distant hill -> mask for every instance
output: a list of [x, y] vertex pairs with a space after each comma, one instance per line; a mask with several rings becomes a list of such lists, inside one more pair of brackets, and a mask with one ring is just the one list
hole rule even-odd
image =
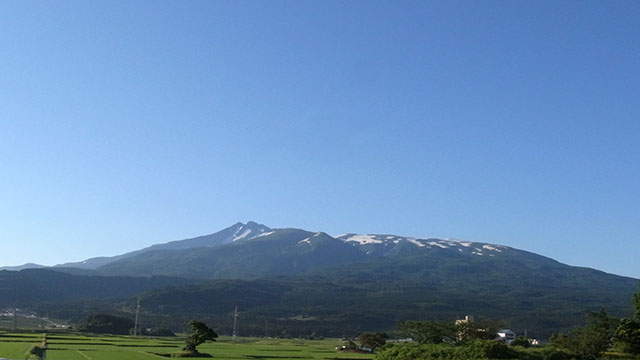
[[79, 320], [87, 313], [98, 307], [110, 309], [115, 305], [140, 293], [156, 289], [193, 284], [194, 280], [166, 277], [134, 277], [73, 275], [47, 269], [26, 269], [21, 271], [0, 271], [0, 309], [6, 309], [15, 307], [23, 309], [43, 310], [43, 314], [47, 314], [58, 318]]
[[37, 264], [33, 263], [27, 263], [22, 265], [16, 266], [8, 266], [0, 267], [0, 271], [4, 270], [11, 271], [18, 271], [26, 269], [33, 269], [46, 268], [47, 266]]
[[27, 269], [20, 271], [0, 271], [0, 308], [9, 307], [16, 305], [29, 305], [34, 303], [89, 299], [99, 299], [116, 298], [123, 299], [131, 297], [139, 293], [155, 289], [195, 283], [193, 280], [159, 276], [155, 277], [136, 277], [71, 275], [47, 269]]

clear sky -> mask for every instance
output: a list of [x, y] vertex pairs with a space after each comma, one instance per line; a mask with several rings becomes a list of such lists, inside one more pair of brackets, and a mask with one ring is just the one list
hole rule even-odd
[[274, 227], [295, 227], [337, 235], [348, 232], [447, 237], [512, 246], [552, 257], [562, 262], [640, 278], [640, 1], [159, 1], [0, 1], [0, 266], [33, 262], [49, 265], [103, 255], [115, 255], [157, 243], [215, 232], [236, 222], [252, 220]]

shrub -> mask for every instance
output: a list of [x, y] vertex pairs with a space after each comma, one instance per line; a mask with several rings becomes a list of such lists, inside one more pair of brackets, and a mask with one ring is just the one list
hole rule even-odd
[[576, 358], [575, 355], [568, 351], [563, 349], [559, 349], [554, 347], [551, 347], [546, 349], [542, 352], [543, 356], [543, 360], [571, 360]]
[[460, 360], [483, 359], [510, 359], [518, 357], [518, 353], [504, 344], [495, 341], [477, 340], [469, 344], [461, 346], [456, 346], [448, 344], [426, 344], [422, 345], [412, 344], [401, 344], [392, 346], [382, 347], [375, 360], [431, 360], [435, 359], [442, 360]]

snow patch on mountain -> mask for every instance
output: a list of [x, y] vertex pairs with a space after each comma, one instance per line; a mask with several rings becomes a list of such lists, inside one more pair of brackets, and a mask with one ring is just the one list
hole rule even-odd
[[321, 234], [321, 232], [316, 232], [315, 234], [311, 236], [299, 241], [298, 244], [307, 244], [311, 245], [313, 239], [319, 237]]
[[440, 242], [432, 241], [431, 241], [427, 243], [432, 246], [435, 246], [446, 249], [447, 248], [449, 248], [449, 246]]
[[379, 244], [383, 243], [383, 241], [379, 239], [377, 239], [375, 235], [370, 235], [366, 234], [368, 235], [353, 235], [345, 239], [343, 239], [343, 241], [348, 242], [356, 242], [362, 245], [369, 244]]
[[483, 249], [486, 249], [492, 251], [502, 252], [502, 250], [498, 248], [491, 245], [485, 244], [487, 245], [483, 245]]
[[301, 240], [297, 243], [301, 244], [305, 243], [311, 245], [310, 237], [309, 237], [307, 238], [306, 238], [302, 240]]
[[252, 230], [250, 229], [244, 229], [244, 231], [238, 235], [238, 234], [242, 229], [243, 231], [243, 227], [240, 227], [234, 234], [233, 240], [234, 242], [248, 237], [252, 232]]
[[268, 232], [264, 232], [259, 235], [258, 235], [254, 238], [265, 237], [271, 235], [275, 233], [275, 231], [270, 231]]

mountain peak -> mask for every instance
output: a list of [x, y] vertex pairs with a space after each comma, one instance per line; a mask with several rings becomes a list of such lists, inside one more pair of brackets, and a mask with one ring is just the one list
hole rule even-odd
[[[231, 243], [239, 240], [248, 239], [254, 238], [262, 234], [271, 230], [270, 228], [266, 226], [252, 221], [248, 221], [247, 223], [243, 223], [239, 222], [227, 229], [232, 229], [233, 233]], [[228, 241], [223, 241], [223, 243], [230, 242]]]

